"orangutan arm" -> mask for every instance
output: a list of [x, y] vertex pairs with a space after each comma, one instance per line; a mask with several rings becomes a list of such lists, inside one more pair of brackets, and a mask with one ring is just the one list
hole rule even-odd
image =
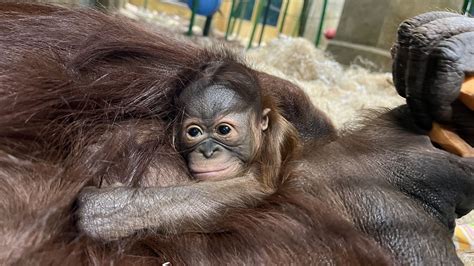
[[91, 237], [106, 240], [111, 240], [129, 236], [143, 229], [149, 229], [164, 234], [173, 234], [193, 231], [206, 232], [216, 230], [216, 214], [225, 213], [228, 209], [245, 207], [256, 204], [267, 194], [258, 181], [251, 177], [246, 176], [214, 182], [203, 182], [180, 186], [161, 188], [154, 187], [144, 188], [116, 187], [103, 188], [87, 187], [80, 193], [78, 200], [79, 209], [77, 215], [79, 229]]

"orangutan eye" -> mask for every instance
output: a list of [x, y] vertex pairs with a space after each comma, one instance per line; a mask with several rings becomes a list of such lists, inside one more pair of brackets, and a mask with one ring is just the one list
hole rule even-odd
[[217, 130], [220, 135], [226, 135], [230, 133], [231, 131], [231, 130], [230, 126], [226, 125], [220, 125]]
[[202, 135], [202, 131], [199, 127], [193, 126], [189, 128], [188, 129], [187, 133], [190, 137], [194, 137], [192, 138]]

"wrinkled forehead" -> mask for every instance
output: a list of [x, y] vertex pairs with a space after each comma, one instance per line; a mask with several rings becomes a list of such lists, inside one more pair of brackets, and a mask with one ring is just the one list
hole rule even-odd
[[219, 114], [226, 113], [230, 111], [240, 112], [248, 108], [250, 104], [245, 102], [241, 96], [234, 90], [222, 85], [212, 85], [204, 88], [188, 88], [180, 95], [179, 100], [184, 106], [186, 113], [191, 116], [200, 117], [204, 119], [210, 119], [215, 117]]

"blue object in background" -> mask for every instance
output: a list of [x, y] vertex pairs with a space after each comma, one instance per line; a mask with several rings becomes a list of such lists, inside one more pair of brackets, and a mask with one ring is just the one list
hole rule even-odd
[[[219, 8], [222, 2], [222, 0], [199, 0], [198, 6], [196, 12], [197, 14], [205, 16], [210, 16], [214, 14]], [[193, 4], [194, 0], [188, 0], [187, 3], [190, 9], [192, 9]]]

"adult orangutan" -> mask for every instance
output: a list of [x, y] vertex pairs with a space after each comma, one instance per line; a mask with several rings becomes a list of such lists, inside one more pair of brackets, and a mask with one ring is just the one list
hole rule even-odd
[[[471, 209], [474, 202], [474, 167], [471, 159], [464, 159], [435, 148], [410, 117], [438, 120], [437, 114], [442, 113], [443, 121], [457, 126], [469, 142], [474, 122], [468, 110], [455, 109], [452, 116], [439, 112], [437, 102], [446, 111], [445, 97], [455, 100], [463, 75], [425, 75], [422, 67], [410, 67], [414, 62], [440, 72], [449, 68], [456, 73], [469, 72], [471, 60], [463, 61], [474, 48], [462, 47], [467, 37], [459, 32], [470, 32], [470, 19], [457, 15], [445, 22], [448, 13], [432, 13], [407, 21], [401, 28], [398, 49], [394, 49], [396, 87], [407, 96], [410, 110], [404, 106], [383, 114], [377, 114], [356, 129], [336, 137], [330, 123], [294, 85], [251, 70], [235, 55], [219, 47], [202, 48], [159, 32], [146, 31], [129, 22], [90, 11], [76, 11], [49, 6], [0, 5], [0, 133], [1, 231], [2, 244], [0, 257], [4, 263], [83, 264], [170, 262], [192, 264], [294, 263], [374, 264], [459, 263], [450, 240], [455, 217]], [[245, 166], [237, 171], [224, 171], [223, 180], [210, 181], [211, 174], [194, 171], [188, 152], [196, 150], [192, 137], [216, 136], [207, 128], [220, 129], [220, 118], [230, 114], [244, 129], [242, 143], [252, 140], [261, 145], [244, 144], [243, 160]], [[84, 190], [78, 205], [80, 211], [92, 201], [90, 212], [116, 215], [100, 217], [120, 222], [110, 227], [105, 237], [136, 235], [107, 243], [91, 239], [76, 230], [72, 206], [85, 184], [103, 188]], [[205, 140], [200, 153], [203, 157], [213, 144]], [[189, 144], [181, 143], [187, 136], [175, 134], [176, 129], [191, 136]], [[433, 78], [443, 86], [430, 93]], [[199, 124], [187, 125], [187, 117], [200, 120]], [[271, 132], [280, 134], [280, 138], [269, 137]], [[257, 190], [234, 190], [251, 186]], [[442, 28], [446, 24], [463, 26]], [[298, 111], [307, 115], [298, 119]], [[204, 181], [190, 181], [191, 176]], [[431, 56], [417, 57], [419, 52]], [[430, 108], [416, 108], [421, 104]]]

